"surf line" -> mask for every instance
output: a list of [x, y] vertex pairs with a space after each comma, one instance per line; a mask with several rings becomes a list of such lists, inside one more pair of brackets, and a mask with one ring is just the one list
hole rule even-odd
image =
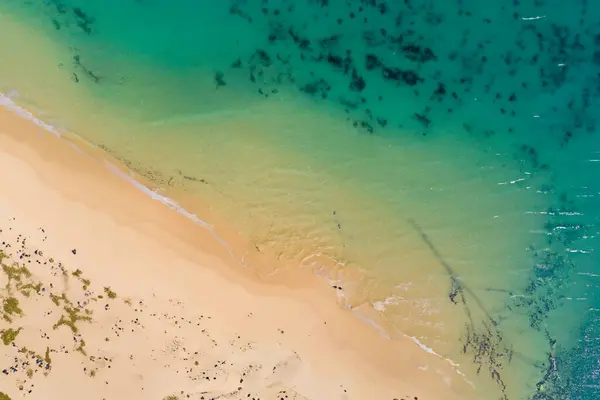
[[[131, 171], [128, 174], [120, 169], [113, 163], [104, 159], [104, 165], [109, 171], [118, 177], [125, 180], [151, 198], [160, 202], [164, 205], [176, 212], [180, 213], [197, 225], [208, 230], [218, 243], [226, 249], [234, 262], [245, 268], [251, 267], [245, 263], [246, 252], [239, 260], [234, 254], [230, 246], [220, 237], [216, 233], [211, 225], [194, 214], [181, 207], [177, 202], [170, 198], [159, 194], [157, 190], [153, 190], [135, 179]], [[21, 117], [29, 120], [41, 128], [55, 135], [60, 139], [64, 140], [81, 153], [88, 154], [72, 142], [56, 128], [39, 119], [31, 112], [16, 103], [13, 99], [16, 95], [11, 94], [7, 95], [0, 92], [0, 106], [5, 108], [17, 115]], [[443, 264], [452, 276], [453, 285], [456, 289], [457, 294], [461, 293], [463, 289], [449, 265], [444, 260]], [[382, 334], [382, 327], [369, 320], [355, 310], [351, 310], [355, 316], [365, 323], [376, 329]], [[94, 149], [103, 150], [75, 133], [64, 131], [78, 140]], [[443, 357], [421, 343], [415, 338], [408, 336], [419, 347], [423, 350], [443, 358]], [[472, 385], [474, 384], [469, 381], [463, 373], [455, 368], [455, 371], [461, 375]], [[431, 243], [430, 248], [434, 249], [439, 259], [443, 260]], [[444, 358], [455, 367], [457, 366], [452, 360]], [[388, 334], [383, 334], [387, 339], [391, 339]], [[417, 224], [413, 225], [419, 229]]]
[[[502, 362], [497, 357], [507, 354], [509, 363], [514, 353], [512, 346], [502, 343], [504, 339], [497, 328], [497, 323], [491, 316], [477, 295], [461, 281], [452, 267], [445, 259], [422, 228], [412, 219], [406, 220], [419, 235], [425, 244], [447, 273], [451, 283], [451, 288], [448, 298], [455, 305], [461, 305], [468, 319], [463, 345], [463, 354], [467, 353], [469, 349], [473, 351], [473, 361], [477, 366], [477, 373], [486, 364], [492, 378], [498, 385], [506, 399], [506, 386], [498, 370], [502, 367]], [[471, 296], [485, 317], [482, 329], [477, 327], [467, 300], [467, 295]], [[504, 350], [501, 355], [498, 350]]]

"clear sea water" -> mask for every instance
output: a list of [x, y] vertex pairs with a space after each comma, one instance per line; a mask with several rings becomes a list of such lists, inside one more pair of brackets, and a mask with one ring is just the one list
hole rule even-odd
[[480, 399], [600, 399], [600, 270], [597, 256], [600, 215], [600, 142], [597, 121], [600, 91], [600, 3], [590, 1], [526, 0], [485, 1], [465, 0], [261, 0], [62, 0], [1, 0], [0, 5], [0, 90], [54, 125], [72, 132], [103, 148], [175, 198], [197, 199], [199, 215], [227, 222], [247, 240], [248, 246], [235, 254], [265, 275], [282, 268], [306, 268], [331, 280], [347, 306], [382, 320], [390, 336], [407, 334], [451, 361], [476, 385]]

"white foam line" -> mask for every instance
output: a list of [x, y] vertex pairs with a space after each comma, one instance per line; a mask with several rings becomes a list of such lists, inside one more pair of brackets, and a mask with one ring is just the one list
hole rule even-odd
[[380, 333], [380, 335], [386, 339], [391, 340], [391, 338], [383, 328], [372, 320], [364, 316], [354, 309], [352, 309], [352, 313], [358, 318], [365, 323], [372, 326], [373, 327]]
[[527, 17], [522, 17], [521, 19], [525, 21], [537, 20], [544, 19], [548, 16], [544, 15], [543, 16]]
[[[402, 335], [410, 339], [421, 349], [448, 362], [454, 371], [464, 379], [467, 383], [473, 387], [475, 386], [467, 377], [463, 372], [458, 369], [460, 365], [452, 360], [443, 356], [436, 352], [431, 348], [427, 346], [420, 341], [415, 337], [407, 335], [402, 332]], [[362, 321], [373, 327], [379, 332], [381, 336], [391, 341], [391, 337], [387, 333], [383, 327], [376, 323], [372, 320], [364, 316], [359, 312], [355, 309], [352, 309], [353, 314], [357, 317]]]
[[4, 107], [12, 112], [33, 122], [37, 125], [59, 137], [61, 137], [60, 132], [52, 126], [44, 122], [37, 118], [30, 112], [17, 104], [7, 95], [3, 93], [0, 93], [0, 106]]
[[[196, 224], [208, 230], [218, 243], [227, 249], [229, 255], [241, 266], [247, 267], [242, 261], [236, 259], [230, 246], [221, 238], [220, 238], [209, 224], [186, 210], [173, 200], [157, 193], [136, 180], [131, 176], [118, 169], [114, 164], [104, 160], [106, 167], [116, 175], [125, 180], [152, 198], [160, 202], [191, 220]], [[31, 112], [20, 106], [8, 95], [0, 92], [0, 106], [5, 108], [17, 115], [33, 122], [38, 126], [62, 139], [62, 136], [57, 129], [34, 116]], [[68, 141], [69, 145], [79, 152], [85, 154], [75, 143]], [[98, 148], [75, 134], [72, 135], [76, 137], [92, 147]]]
[[473, 387], [475, 386], [460, 369], [457, 368], [461, 365], [448, 358], [444, 357], [436, 352], [431, 348], [419, 341], [416, 337], [405, 335], [412, 340], [423, 350], [440, 358], [441, 358], [450, 364], [455, 372], [462, 376], [465, 381]]
[[213, 237], [217, 240], [217, 242], [227, 249], [229, 255], [241, 266], [247, 267], [241, 261], [236, 259], [230, 246], [220, 237], [216, 233], [210, 224], [200, 218], [195, 214], [191, 213], [182, 207], [174, 200], [165, 196], [161, 195], [139, 182], [129, 175], [122, 171], [113, 164], [106, 160], [104, 160], [106, 167], [114, 174], [125, 180], [144, 193], [153, 199], [158, 201], [175, 211], [183, 215], [198, 225], [208, 230]]
[[[108, 161], [104, 160], [105, 165], [112, 173], [128, 182], [151, 198], [160, 202], [191, 220], [196, 224], [208, 230], [218, 243], [225, 247], [232, 258], [242, 267], [248, 267], [244, 262], [245, 253], [241, 260], [237, 260], [228, 244], [214, 232], [212, 226], [195, 215], [186, 210], [175, 201], [165, 196], [161, 195], [134, 179], [132, 175], [127, 174]], [[46, 123], [35, 117], [32, 113], [15, 103], [10, 97], [5, 94], [0, 92], [0, 106], [4, 107], [14, 113], [33, 122], [40, 127], [62, 139], [62, 136], [56, 128]], [[458, 374], [462, 376], [465, 381], [474, 387], [475, 386], [457, 367], [460, 365], [449, 359], [444, 357], [422, 343], [417, 338], [403, 334], [417, 344], [418, 347], [427, 352], [445, 360], [449, 363]], [[385, 339], [392, 340], [383, 328], [370, 319], [362, 315], [356, 310], [352, 309], [353, 314], [362, 321], [376, 329]], [[70, 133], [75, 137], [94, 148], [98, 148], [77, 135]], [[68, 142], [79, 151], [84, 152], [73, 143]]]
[[68, 142], [69, 145], [79, 153], [87, 157], [90, 157], [90, 155], [85, 152], [74, 143], [70, 142]]
[[578, 275], [588, 276], [593, 277], [600, 277], [600, 274], [597, 274], [585, 272], [579, 272]]

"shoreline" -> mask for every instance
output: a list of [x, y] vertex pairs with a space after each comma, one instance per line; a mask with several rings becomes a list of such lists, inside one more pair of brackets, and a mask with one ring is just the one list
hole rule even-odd
[[[460, 364], [449, 358], [444, 357], [432, 348], [421, 342], [418, 338], [393, 329], [378, 311], [376, 304], [362, 303], [357, 306], [350, 305], [341, 285], [342, 280], [333, 280], [325, 275], [313, 270], [308, 274], [303, 271], [279, 269], [279, 265], [274, 273], [262, 273], [256, 265], [247, 265], [244, 259], [248, 256], [249, 251], [244, 252], [240, 257], [236, 257], [234, 250], [215, 230], [214, 224], [209, 223], [190, 212], [181, 203], [159, 193], [163, 189], [159, 188], [152, 189], [153, 184], [145, 177], [131, 170], [118, 159], [113, 157], [101, 148], [70, 132], [61, 133], [59, 130], [39, 119], [35, 115], [12, 100], [9, 96], [0, 93], [0, 105], [10, 110], [19, 116], [31, 121], [43, 129], [62, 139], [74, 149], [84, 155], [93, 156], [95, 160], [103, 164], [114, 175], [130, 184], [150, 198], [158, 201], [168, 208], [183, 216], [205, 230], [224, 248], [231, 259], [237, 266], [246, 269], [252, 277], [256, 278], [261, 282], [284, 286], [291, 289], [308, 285], [316, 285], [325, 288], [324, 284], [336, 290], [335, 302], [339, 307], [352, 312], [356, 318], [366, 325], [374, 329], [383, 337], [389, 340], [402, 339], [408, 339], [425, 352], [447, 362], [449, 366], [471, 386], [476, 387], [459, 368]], [[227, 237], [232, 238], [237, 248], [250, 248], [252, 244], [236, 232], [228, 228], [225, 232]], [[257, 249], [261, 257], [254, 263], [265, 263], [280, 264], [278, 258], [271, 254], [267, 255], [262, 251]], [[199, 247], [213, 254], [211, 246], [205, 246], [205, 240], [189, 244], [195, 247]], [[206, 204], [199, 203], [198, 199], [192, 199], [190, 206], [206, 208]], [[217, 220], [220, 228], [225, 225], [225, 221]], [[215, 219], [216, 215], [210, 214], [211, 220]], [[177, 193], [182, 197], [187, 195], [184, 193]], [[328, 268], [324, 264], [321, 268]], [[223, 253], [218, 256], [223, 257]], [[314, 278], [318, 278], [315, 283]]]
[[[132, 230], [132, 235], [149, 242], [159, 242], [164, 251], [175, 251], [177, 262], [187, 266], [181, 270], [181, 277], [170, 277], [170, 284], [199, 304], [203, 303], [188, 286], [203, 275], [211, 275], [210, 281], [219, 285], [204, 285], [207, 290], [213, 286], [251, 298], [250, 303], [271, 309], [278, 308], [278, 315], [294, 330], [301, 330], [305, 323], [291, 316], [290, 310], [297, 307], [300, 311], [296, 316], [306, 316], [306, 320], [315, 320], [316, 316], [336, 322], [313, 333], [315, 343], [300, 339], [298, 333], [288, 346], [309, 359], [317, 359], [326, 364], [329, 360], [323, 356], [333, 354], [345, 360], [358, 360], [358, 363], [334, 363], [323, 368], [344, 371], [354, 387], [348, 390], [349, 398], [359, 398], [363, 395], [393, 395], [392, 388], [406, 388], [421, 398], [439, 398], [434, 393], [442, 393], [443, 398], [467, 398], [470, 388], [441, 360], [421, 349], [411, 340], [385, 340], [378, 332], [336, 304], [322, 279], [311, 277], [303, 271], [284, 271], [266, 283], [248, 269], [226, 266], [230, 254], [214, 244], [215, 239], [208, 229], [201, 229], [185, 216], [147, 197], [154, 192], [148, 189], [146, 193], [110, 171], [98, 161], [107, 159], [70, 145], [70, 137], [61, 141], [58, 136], [45, 134], [35, 135], [35, 124], [2, 108], [0, 112], [0, 124], [11, 132], [2, 132], [3, 153], [28, 164], [41, 178], [46, 187], [58, 192], [66, 204], [84, 206], [86, 214], [109, 216], [115, 228]], [[166, 272], [155, 266], [152, 271], [137, 265], [138, 270], [151, 277], [165, 277]], [[332, 395], [331, 388], [326, 389], [327, 382], [305, 386], [304, 391], [315, 385], [324, 391], [320, 396]], [[84, 228], [80, 225], [64, 227], [63, 239], [74, 236], [72, 230]], [[454, 382], [456, 393], [443, 379], [436, 369], [448, 373], [447, 379]], [[96, 271], [97, 279], [101, 281], [108, 272]], [[383, 383], [374, 388], [369, 387], [374, 380]], [[126, 168], [114, 167], [123, 174]], [[239, 308], [230, 304], [226, 310]], [[350, 365], [356, 366], [352, 371], [347, 370]], [[315, 362], [306, 362], [314, 368]], [[126, 276], [133, 273], [120, 271]], [[105, 190], [97, 187], [101, 182]], [[187, 285], [188, 291], [180, 290]], [[194, 243], [203, 243], [199, 248]], [[207, 264], [217, 265], [206, 268]], [[119, 283], [110, 283], [116, 287]]]

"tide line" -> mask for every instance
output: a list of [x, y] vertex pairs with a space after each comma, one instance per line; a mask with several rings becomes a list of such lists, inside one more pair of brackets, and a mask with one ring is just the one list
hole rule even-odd
[[[232, 259], [240, 266], [248, 269], [248, 265], [244, 263], [245, 253], [241, 259], [237, 259], [228, 243], [218, 236], [211, 225], [207, 222], [201, 219], [195, 214], [188, 211], [171, 198], [162, 195], [146, 186], [137, 180], [131, 175], [124, 172], [115, 165], [107, 160], [104, 160], [104, 166], [113, 174], [129, 183], [152, 199], [160, 202], [164, 205], [188, 218], [197, 225], [208, 230], [218, 243], [224, 247]], [[65, 140], [58, 129], [41, 120], [29, 111], [16, 103], [13, 99], [19, 96], [17, 92], [12, 92], [8, 95], [4, 93], [0, 92], [0, 106], [5, 108], [17, 115], [31, 121], [43, 129], [53, 134], [59, 138]], [[458, 369], [459, 365], [450, 359], [442, 356], [431, 348], [425, 345], [416, 338], [400, 332], [404, 336], [408, 338], [424, 351], [448, 362], [454, 371], [458, 374], [469, 384], [474, 387], [476, 386], [467, 378], [465, 374]], [[386, 339], [391, 340], [391, 338], [384, 329], [372, 320], [362, 315], [356, 309], [350, 309], [353, 315], [364, 323], [375, 329]], [[71, 132], [66, 132], [86, 144], [95, 149], [101, 150], [96, 146], [78, 135]], [[67, 142], [79, 152], [87, 154], [74, 143], [67, 140]], [[316, 275], [323, 279], [326, 278], [318, 273]]]

